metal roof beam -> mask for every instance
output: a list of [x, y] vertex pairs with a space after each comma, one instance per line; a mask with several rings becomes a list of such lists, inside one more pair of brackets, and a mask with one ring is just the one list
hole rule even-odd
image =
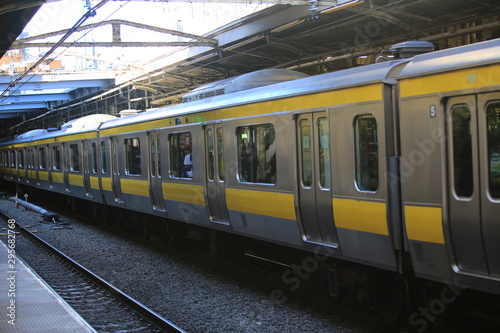
[[3, 114], [3, 111], [12, 111], [19, 112], [23, 110], [30, 111], [32, 111], [32, 109], [46, 109], [47, 105], [44, 103], [30, 103], [28, 104], [12, 104], [0, 105], [0, 109], [1, 113], [0, 114]]
[[[67, 42], [58, 44], [61, 47], [168, 47], [172, 46], [179, 47], [187, 46], [192, 47], [216, 47], [217, 45], [211, 42], [200, 41], [186, 42], [174, 41], [176, 42]], [[9, 49], [20, 49], [30, 47], [53, 47], [57, 43], [51, 42], [39, 43], [16, 43]]]
[[[87, 88], [100, 87], [104, 88], [109, 86], [113, 84], [115, 80], [84, 80], [80, 81], [67, 81], [45, 82], [21, 82], [17, 85], [13, 87], [14, 89], [18, 88], [24, 90], [33, 90], [56, 89], [66, 89]], [[4, 83], [0, 82], [0, 90], [4, 90], [9, 87], [10, 83]]]
[[[252, 3], [252, 1], [246, 0], [156, 0], [156, 2], [178, 2], [201, 3], [236, 3], [247, 4]], [[265, 4], [270, 4], [291, 5], [310, 5], [310, 0], [260, 0], [254, 3]], [[338, 2], [342, 2], [341, 0], [337, 1], [333, 0], [327, 0], [323, 1], [319, 0], [319, 4], [322, 6], [334, 6], [338, 4]], [[150, 0], [129, 0], [132, 1], [137, 1], [135, 2], [141, 1], [145, 2]], [[129, 1], [127, 0], [112, 0], [115, 1]]]
[[0, 119], [5, 119], [20, 118], [28, 115], [33, 113], [35, 114], [39, 112], [41, 110], [34, 110], [36, 111], [30, 110], [18, 110], [15, 112], [4, 112], [0, 113]]
[[[137, 28], [181, 37], [194, 39], [196, 41], [190, 42], [179, 42], [157, 43], [133, 42], [117, 42], [120, 40], [119, 36], [112, 35], [114, 42], [75, 43], [68, 42], [59, 45], [63, 47], [77, 46], [81, 47], [96, 46], [101, 46], [105, 47], [114, 46], [126, 47], [131, 46], [202, 46], [217, 47], [218, 43], [217, 39], [197, 35], [179, 31], [157, 27], [139, 23], [123, 20], [110, 20], [91, 24], [83, 25], [75, 29], [75, 31], [80, 31], [92, 29], [97, 27], [109, 25], [113, 26], [125, 25]], [[11, 49], [19, 49], [29, 47], [49, 47], [54, 45], [57, 43], [30, 43], [33, 41], [64, 34], [66, 34], [70, 29], [65, 29], [57, 31], [38, 35], [17, 40], [12, 44]]]
[[72, 99], [71, 95], [67, 93], [56, 93], [52, 94], [41, 94], [19, 95], [9, 95], [4, 98], [7, 103], [18, 103], [39, 102], [62, 101], [67, 101]]

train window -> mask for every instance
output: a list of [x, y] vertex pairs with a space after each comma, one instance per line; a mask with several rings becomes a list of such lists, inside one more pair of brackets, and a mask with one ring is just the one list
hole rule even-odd
[[218, 166], [219, 176], [219, 180], [224, 181], [224, 170], [223, 149], [223, 141], [222, 128], [217, 128], [216, 131], [217, 142]]
[[80, 170], [80, 160], [79, 153], [78, 144], [71, 144], [69, 148], [70, 148], [70, 171], [77, 172], [81, 171]]
[[356, 182], [358, 190], [374, 192], [378, 190], [379, 182], [378, 153], [378, 140], [377, 123], [375, 117], [372, 115], [363, 115], [355, 117], [355, 160]]
[[101, 162], [102, 166], [101, 171], [103, 175], [107, 174], [107, 164], [106, 149], [106, 145], [105, 141], [101, 141]]
[[193, 167], [192, 148], [191, 133], [186, 132], [184, 133], [178, 133], [169, 135], [170, 161], [170, 177], [181, 178], [193, 178]]
[[125, 171], [127, 175], [141, 175], [141, 153], [140, 140], [137, 136], [133, 138], [129, 138], [125, 139], [125, 147], [126, 167]]
[[92, 143], [92, 172], [93, 174], [97, 174], [97, 147], [96, 143]]
[[206, 132], [207, 148], [207, 160], [208, 158], [207, 165], [207, 176], [209, 180], [214, 180], [215, 169], [214, 142], [214, 134], [212, 128], [207, 128]]
[[275, 131], [273, 125], [269, 124], [262, 125], [237, 127], [238, 153], [238, 173], [239, 181], [244, 182], [274, 184], [276, 181], [276, 154]]
[[11, 167], [14, 168], [16, 167], [16, 159], [15, 152], [16, 154], [15, 150], [11, 150], [11, 157], [10, 161], [11, 163]]
[[491, 196], [495, 198], [500, 198], [500, 102], [492, 103], [487, 106], [486, 114], [487, 120], [487, 128], [488, 130], [487, 134], [489, 175], [489, 191]]
[[52, 151], [53, 161], [53, 170], [61, 170], [61, 147], [59, 146], [54, 146]]
[[39, 151], [39, 169], [44, 170], [45, 170], [47, 166], [46, 165], [47, 160], [46, 159], [46, 151], [44, 147], [40, 147], [38, 151]]
[[158, 176], [160, 179], [161, 177], [161, 171], [160, 140], [158, 136], [153, 133], [149, 133], [149, 141], [150, 159], [149, 163], [150, 167], [151, 176], [156, 177], [154, 176]]
[[22, 169], [23, 167], [24, 169], [24, 149], [20, 150], [18, 150], [18, 167]]
[[28, 168], [29, 168], [33, 170], [35, 169], [34, 164], [35, 166], [35, 150], [34, 148], [30, 148], [28, 152]]
[[467, 105], [458, 105], [453, 107], [452, 112], [453, 153], [454, 159], [453, 163], [454, 177], [454, 187], [456, 195], [463, 197], [468, 197], [472, 196], [473, 190], [472, 142], [471, 133], [471, 113]]
[[156, 150], [157, 170], [157, 174], [160, 179], [162, 175], [161, 172], [161, 153], [160, 142], [160, 138], [158, 135], [156, 142]]
[[319, 174], [320, 186], [324, 189], [329, 189], [331, 185], [330, 154], [329, 142], [330, 138], [329, 126], [328, 122], [326, 118], [319, 118], [317, 124], [318, 128], [319, 154], [319, 168], [320, 176]]
[[28, 148], [26, 152], [26, 163], [27, 169], [32, 169], [32, 159], [33, 161], [32, 154], [32, 148]]
[[301, 152], [302, 160], [301, 158], [302, 168], [302, 182], [304, 187], [310, 187], [312, 184], [312, 161], [311, 134], [311, 130], [310, 121], [306, 119], [300, 121], [300, 134]]

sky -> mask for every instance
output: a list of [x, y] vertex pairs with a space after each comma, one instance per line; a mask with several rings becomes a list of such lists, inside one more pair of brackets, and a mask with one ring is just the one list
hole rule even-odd
[[[110, 1], [97, 10], [96, 16], [86, 20], [84, 24], [94, 23], [114, 19], [121, 19], [174, 30], [179, 30], [193, 34], [202, 35], [240, 18], [270, 6], [271, 5], [172, 2], [134, 1]], [[95, 49], [85, 48], [74, 48], [67, 50], [60, 48], [52, 55], [62, 60], [69, 66], [84, 67], [91, 66], [92, 61], [85, 59], [84, 55], [104, 60], [113, 66], [125, 66], [130, 63], [139, 66], [143, 62], [155, 57], [172, 51], [172, 47], [158, 48], [100, 48]], [[86, 0], [63, 0], [44, 4], [24, 30], [30, 36], [71, 28], [82, 16], [87, 11], [85, 7]], [[146, 31], [147, 30], [121, 26], [122, 41], [175, 41], [178, 37]], [[90, 32], [75, 33], [66, 41], [74, 41], [77, 37], [82, 41], [97, 41], [110, 42], [112, 37], [111, 26], [95, 28]], [[44, 53], [49, 49], [29, 48], [29, 53], [32, 59]], [[63, 36], [59, 35], [46, 40], [56, 42]], [[91, 1], [91, 5], [94, 6], [101, 1]]]

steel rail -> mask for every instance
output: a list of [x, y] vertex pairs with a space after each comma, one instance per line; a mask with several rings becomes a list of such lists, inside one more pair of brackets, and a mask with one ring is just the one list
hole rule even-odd
[[[95, 284], [111, 293], [116, 298], [135, 311], [144, 318], [165, 332], [172, 333], [186, 333], [186, 332], [171, 322], [155, 312], [146, 306], [125, 293], [101, 278], [97, 275], [74, 260], [21, 225], [16, 222], [16, 228], [35, 241], [62, 260], [67, 264], [78, 271]], [[10, 220], [3, 212], [0, 212], [0, 219]]]

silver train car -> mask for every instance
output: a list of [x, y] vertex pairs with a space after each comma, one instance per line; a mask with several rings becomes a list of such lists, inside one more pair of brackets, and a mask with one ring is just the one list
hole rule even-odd
[[199, 88], [185, 97], [185, 103], [121, 118], [98, 115], [81, 118], [54, 132], [37, 130], [1, 142], [0, 171], [4, 180], [122, 208], [168, 218], [314, 253], [317, 259], [325, 255], [338, 261], [372, 267], [398, 275], [408, 274], [428, 281], [500, 294], [500, 39], [423, 54], [311, 77], [280, 70], [266, 70]]

